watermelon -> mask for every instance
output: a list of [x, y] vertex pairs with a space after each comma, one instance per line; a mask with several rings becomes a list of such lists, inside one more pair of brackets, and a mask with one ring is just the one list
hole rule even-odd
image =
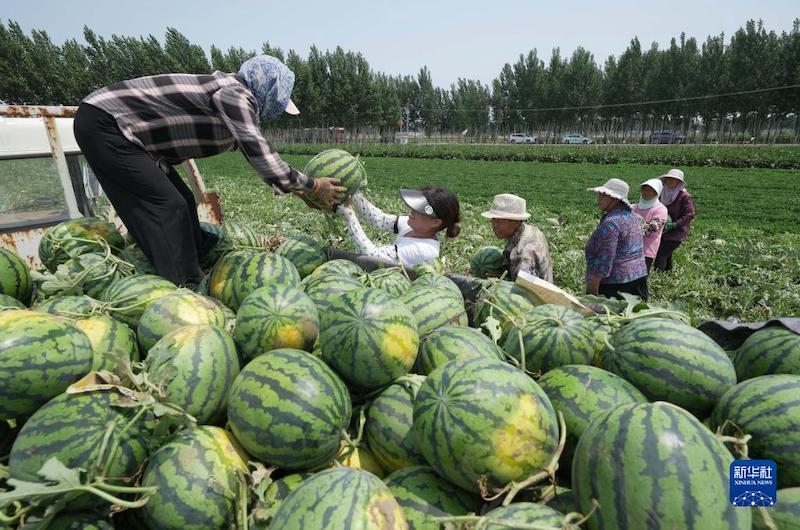
[[114, 530], [114, 527], [108, 518], [89, 512], [83, 512], [79, 513], [59, 513], [47, 526], [47, 530]]
[[514, 283], [498, 280], [487, 280], [483, 285], [476, 304], [473, 319], [474, 327], [481, 328], [490, 316], [498, 320], [502, 329], [502, 336], [500, 340], [504, 340], [512, 325], [512, 321], [535, 307], [528, 294]]
[[399, 267], [378, 269], [367, 274], [365, 283], [369, 287], [380, 289], [387, 293], [393, 297], [399, 297], [405, 293], [410, 287], [411, 282], [409, 280]]
[[91, 252], [105, 252], [104, 243], [116, 250], [122, 250], [125, 246], [125, 240], [113, 224], [101, 219], [92, 217], [87, 217], [66, 221], [54, 226], [46, 231], [40, 242], [38, 251], [41, 262], [50, 272], [55, 272], [57, 266], [74, 257]]
[[16, 254], [4, 248], [0, 248], [0, 294], [9, 296], [25, 304], [30, 303], [33, 287], [29, 268], [21, 258]]
[[327, 261], [327, 255], [324, 247], [311, 237], [304, 235], [294, 235], [282, 243], [276, 251], [276, 254], [283, 256], [293, 263], [301, 277], [304, 278], [309, 275], [321, 265]]
[[435, 289], [412, 289], [398, 299], [407, 306], [416, 319], [419, 335], [423, 337], [436, 329], [450, 325], [458, 325], [465, 326], [469, 324], [462, 297], [453, 295], [449, 290]]
[[223, 328], [225, 324], [225, 316], [219, 306], [206, 297], [187, 290], [179, 290], [154, 301], [145, 309], [139, 320], [136, 331], [139, 346], [143, 352], [147, 352], [160, 339], [170, 332], [186, 325], [195, 324], [206, 324]]
[[575, 311], [565, 307], [548, 304], [536, 307], [521, 315], [522, 325], [511, 329], [504, 343], [504, 350], [523, 365], [526, 370], [544, 373], [552, 369], [569, 364], [591, 364], [596, 350], [593, 334], [594, 327]]
[[750, 336], [740, 347], [735, 354], [733, 361], [735, 366], [738, 380], [742, 381], [763, 375], [778, 374], [785, 374], [800, 375], [800, 335], [780, 326], [772, 326], [761, 329]]
[[311, 299], [299, 289], [276, 283], [258, 289], [244, 299], [237, 313], [235, 331], [235, 338], [246, 358], [251, 358], [268, 351], [281, 348], [292, 348], [311, 351], [319, 332], [319, 321], [316, 307]]
[[364, 431], [369, 448], [379, 464], [385, 471], [390, 472], [409, 466], [424, 463], [424, 459], [415, 448], [412, 430], [414, 398], [425, 377], [413, 374], [408, 374], [393, 383], [381, 392], [369, 407]]
[[312, 272], [311, 276], [314, 276], [322, 274], [341, 274], [356, 277], [362, 277], [365, 273], [364, 269], [355, 263], [345, 259], [334, 259], [324, 263]]
[[5, 294], [0, 294], [0, 311], [11, 309], [26, 309], [26, 306], [22, 302], [17, 299]]
[[233, 251], [247, 249], [255, 251], [262, 250], [263, 246], [260, 241], [256, 232], [246, 225], [240, 222], [234, 221], [228, 221], [221, 226], [206, 222], [201, 222], [200, 225], [203, 230], [219, 237], [217, 243], [201, 260], [201, 265], [206, 268], [211, 268], [226, 254]]
[[25, 310], [7, 310], [0, 313], [0, 401], [0, 421], [29, 415], [50, 399], [61, 393], [71, 384], [83, 376], [90, 370], [93, 360], [92, 345], [84, 333], [68, 320], [48, 314]]
[[[756, 377], [743, 382], [733, 387], [721, 397], [714, 408], [710, 418], [710, 426], [714, 431], [722, 427], [728, 419], [744, 433], [752, 435], [752, 439], [748, 442], [749, 456], [754, 459], [769, 459], [777, 462], [779, 487], [800, 486], [800, 376], [782, 374]], [[739, 434], [736, 430], [732, 432], [726, 429], [726, 434]]]
[[438, 367], [451, 360], [472, 357], [480, 357], [493, 358], [499, 360], [505, 360], [505, 355], [502, 349], [493, 342], [486, 336], [476, 329], [463, 326], [445, 326], [429, 333], [421, 342], [417, 364], [418, 370], [423, 374], [428, 374]]
[[546, 467], [555, 452], [558, 441], [558, 430], [556, 414], [546, 395], [532, 379], [516, 368], [498, 360], [478, 357], [450, 361], [433, 371], [419, 389], [414, 405], [413, 425], [416, 447], [439, 474], [451, 482], [469, 491], [481, 493], [481, 482], [486, 481], [487, 489], [501, 488], [510, 482], [522, 480]]
[[117, 372], [117, 359], [123, 359], [129, 362], [139, 360], [139, 356], [134, 333], [124, 324], [106, 315], [94, 315], [88, 317], [74, 320], [75, 325], [85, 333], [91, 344], [94, 354], [91, 370], [96, 371], [106, 370], [113, 373]]
[[388, 384], [410, 370], [415, 361], [419, 341], [415, 318], [406, 306], [382, 291], [370, 287], [347, 292], [332, 303], [320, 316], [320, 343], [323, 359], [349, 383], [364, 389], [374, 389]]
[[564, 520], [565, 516], [551, 507], [540, 504], [528, 502], [521, 502], [495, 508], [487, 513], [482, 517], [490, 522], [485, 526], [486, 530], [496, 530], [513, 529], [515, 524], [520, 525], [538, 525], [545, 527], [561, 528]]
[[[239, 262], [237, 257], [236, 267], [232, 269], [219, 266], [227, 263], [232, 254], [225, 257], [215, 268], [209, 281], [210, 294], [235, 311], [246, 297], [257, 289], [271, 283], [280, 284], [291, 287], [299, 287], [300, 277], [295, 267], [287, 258], [271, 253], [264, 252], [249, 255]], [[228, 278], [222, 278], [223, 273]]]
[[[782, 489], [777, 491], [777, 501], [776, 505], [765, 509], [776, 526], [780, 530], [800, 530], [800, 487]], [[760, 511], [754, 511], [753, 516], [753, 530], [769, 530]]]
[[443, 526], [433, 518], [458, 516], [478, 512], [482, 505], [482, 500], [479, 496], [460, 489], [441, 478], [430, 467], [418, 465], [398, 470], [386, 477], [385, 482], [402, 509], [411, 530], [439, 530]]
[[556, 411], [561, 411], [564, 417], [567, 433], [565, 450], [562, 456], [562, 463], [571, 463], [573, 453], [580, 437], [591, 421], [606, 412], [624, 404], [648, 402], [645, 396], [630, 383], [616, 375], [593, 366], [579, 365], [565, 365], [549, 371], [538, 380], [539, 385], [548, 397]]
[[80, 318], [89, 316], [96, 312], [99, 308], [100, 304], [99, 302], [85, 295], [77, 295], [73, 296], [62, 296], [53, 298], [35, 306], [33, 309], [38, 312], [47, 313], [54, 315], [71, 318]]
[[307, 479], [295, 490], [286, 497], [272, 519], [270, 530], [346, 529], [351, 530], [406, 530], [408, 526], [401, 508], [386, 485], [378, 478], [366, 471], [345, 467], [338, 467], [321, 472]]
[[218, 427], [199, 426], [188, 430], [182, 431], [152, 455], [142, 479], [142, 486], [154, 486], [158, 488], [140, 511], [140, 517], [152, 530], [199, 530], [232, 528], [235, 523], [239, 488], [237, 475], [244, 475], [248, 473], [246, 461], [236, 447], [228, 432]]
[[115, 281], [102, 293], [100, 299], [111, 304], [109, 309], [113, 317], [128, 325], [132, 329], [136, 329], [140, 317], [150, 304], [161, 297], [171, 294], [177, 290], [176, 285], [165, 279], [155, 275], [135, 275]]
[[602, 368], [621, 376], [636, 386], [648, 399], [669, 401], [700, 417], [705, 417], [723, 394], [736, 384], [735, 369], [727, 354], [710, 338], [695, 328], [674, 320], [658, 318], [643, 318], [628, 324], [613, 336], [612, 349], [604, 354], [601, 361]]
[[[358, 158], [341, 149], [328, 149], [314, 156], [305, 166], [303, 173], [313, 178], [334, 178], [340, 180], [341, 186], [346, 188], [348, 197], [358, 192], [361, 184], [366, 178], [366, 173], [363, 165]], [[310, 201], [315, 202], [315, 198], [309, 197]]]
[[328, 273], [309, 276], [301, 282], [301, 286], [304, 291], [316, 305], [320, 312], [324, 311], [329, 307], [330, 303], [338, 298], [346, 292], [362, 288], [364, 287], [363, 283], [356, 277], [337, 273]]
[[9, 473], [11, 478], [28, 481], [41, 481], [38, 472], [47, 460], [56, 458], [68, 467], [93, 470], [110, 424], [114, 424], [107, 447], [119, 446], [105, 478], [109, 483], [122, 485], [126, 480], [135, 476], [147, 455], [147, 435], [144, 417], [131, 423], [133, 415], [138, 412], [136, 408], [115, 406], [121, 396], [113, 392], [93, 391], [74, 394], [63, 393], [49, 401], [32, 415], [23, 426], [13, 445], [9, 459]]
[[[566, 514], [578, 512], [577, 504], [573, 491], [567, 488], [556, 487], [556, 493], [553, 497], [546, 501], [546, 505], [563, 514]], [[571, 465], [567, 472], [570, 473], [571, 469]]]
[[136, 274], [154, 274], [156, 273], [155, 269], [143, 251], [136, 244], [125, 247], [119, 254], [119, 257], [133, 266]]
[[250, 249], [232, 251], [225, 255], [218, 260], [214, 266], [209, 276], [207, 283], [207, 290], [209, 295], [219, 300], [228, 307], [231, 307], [235, 298], [233, 290], [233, 279], [241, 270], [248, 258], [259, 255], [258, 251]]
[[451, 292], [453, 295], [461, 298], [463, 303], [463, 295], [460, 289], [454, 281], [444, 275], [429, 273], [418, 277], [413, 281], [412, 281], [410, 289], [426, 289], [431, 288], [442, 289]]
[[222, 417], [226, 408], [226, 396], [239, 372], [239, 363], [234, 342], [228, 333], [218, 327], [205, 324], [185, 326], [171, 331], [158, 341], [150, 350], [146, 360], [145, 369], [153, 381], [163, 382], [166, 400], [181, 407], [189, 414], [195, 417], [200, 424], [214, 422]]
[[89, 252], [69, 259], [63, 265], [62, 270], [68, 274], [73, 279], [74, 287], [61, 292], [70, 293], [85, 294], [94, 298], [101, 296], [102, 292], [116, 280], [130, 275], [132, 269], [127, 264], [123, 263], [116, 257], [108, 257], [104, 254], [96, 252]]
[[668, 403], [660, 402], [621, 405], [592, 421], [583, 433], [577, 446], [572, 468], [572, 487], [581, 513], [590, 513], [593, 498], [598, 500], [600, 507], [586, 523], [591, 530], [643, 529], [647, 528], [701, 530], [750, 530], [751, 512], [733, 507], [728, 500], [729, 465], [733, 458], [721, 442], [703, 425], [685, 410]]
[[267, 463], [288, 469], [298, 470], [318, 468], [332, 461], [339, 451], [342, 434], [350, 423], [351, 405], [347, 388], [335, 373], [319, 359], [302, 350], [280, 349], [259, 355], [244, 367], [232, 386], [228, 399], [228, 419], [234, 435], [248, 453]]
[[503, 249], [496, 246], [486, 246], [479, 249], [470, 259], [470, 270], [472, 275], [479, 278], [500, 277], [507, 269], [507, 262], [503, 253]]

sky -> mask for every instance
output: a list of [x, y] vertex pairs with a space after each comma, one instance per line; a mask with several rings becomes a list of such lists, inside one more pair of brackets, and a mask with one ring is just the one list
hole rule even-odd
[[654, 41], [663, 47], [683, 32], [702, 41], [708, 34], [732, 34], [749, 19], [763, 19], [766, 29], [778, 32], [791, 30], [793, 19], [800, 17], [799, 0], [667, 0], [654, 2], [636, 1], [534, 0], [478, 1], [468, 0], [338, 1], [306, 0], [296, 1], [215, 0], [140, 0], [119, 2], [98, 0], [0, 0], [0, 22], [17, 21], [27, 33], [32, 29], [46, 30], [56, 44], [73, 37], [82, 41], [82, 29], [85, 24], [102, 36], [120, 35], [133, 36], [153, 34], [162, 40], [167, 27], [174, 27], [208, 52], [212, 43], [225, 50], [232, 45], [260, 51], [262, 42], [297, 51], [304, 58], [312, 44], [323, 50], [338, 46], [364, 54], [373, 69], [392, 75], [416, 73], [427, 64], [435, 84], [446, 87], [461, 77], [491, 82], [505, 63], [514, 63], [521, 54], [535, 48], [546, 61], [554, 47], [559, 47], [563, 57], [580, 45], [592, 52], [599, 65], [610, 55], [619, 55], [636, 35], [646, 48]]

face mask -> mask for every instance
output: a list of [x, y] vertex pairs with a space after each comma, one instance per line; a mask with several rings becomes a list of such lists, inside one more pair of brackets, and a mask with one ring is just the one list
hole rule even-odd
[[658, 197], [656, 197], [650, 200], [646, 200], [642, 198], [640, 198], [639, 205], [640, 208], [644, 210], [649, 209], [656, 205], [658, 201]]

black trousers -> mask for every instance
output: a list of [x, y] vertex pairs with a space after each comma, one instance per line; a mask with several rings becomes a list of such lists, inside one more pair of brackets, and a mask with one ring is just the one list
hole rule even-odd
[[649, 292], [647, 280], [647, 276], [646, 276], [630, 282], [621, 284], [600, 284], [598, 293], [609, 298], [615, 297], [622, 298], [617, 295], [620, 293], [627, 293], [639, 296], [645, 303], [649, 297]]
[[166, 174], [147, 152], [124, 137], [114, 118], [103, 110], [87, 104], [81, 104], [74, 120], [74, 134], [79, 146], [110, 201], [135, 241], [151, 262], [159, 275], [179, 285], [201, 282], [203, 273], [198, 258], [216, 244], [216, 237], [201, 230], [193, 194], [173, 167]]
[[673, 267], [673, 262], [672, 258], [673, 254], [682, 242], [680, 241], [662, 240], [656, 257], [654, 263], [655, 270], [662, 272], [671, 271]]

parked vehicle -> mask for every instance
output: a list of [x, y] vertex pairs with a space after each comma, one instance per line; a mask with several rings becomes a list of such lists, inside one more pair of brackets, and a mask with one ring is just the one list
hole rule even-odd
[[537, 143], [537, 139], [528, 135], [524, 133], [513, 133], [508, 137], [509, 142], [513, 144], [522, 143], [529, 144], [533, 144]]
[[592, 138], [578, 134], [570, 134], [561, 138], [561, 144], [592, 144], [595, 142]]
[[653, 132], [650, 137], [649, 143], [654, 144], [685, 144], [687, 140], [687, 137], [677, 132], [669, 131], [659, 131], [657, 132]]

